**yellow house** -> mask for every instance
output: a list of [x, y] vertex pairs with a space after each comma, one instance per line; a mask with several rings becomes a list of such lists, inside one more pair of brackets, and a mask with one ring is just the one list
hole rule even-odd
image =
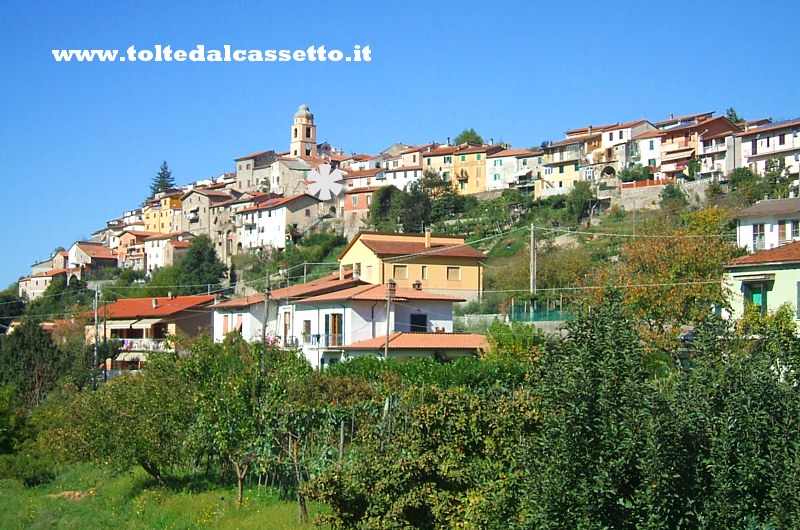
[[502, 146], [490, 146], [471, 143], [466, 143], [458, 146], [458, 150], [453, 154], [455, 179], [453, 184], [459, 192], [465, 194], [473, 194], [483, 192], [487, 190], [486, 181], [486, 157], [502, 150]]
[[458, 148], [457, 146], [444, 145], [422, 154], [422, 166], [423, 172], [428, 171], [433, 171], [439, 174], [446, 181], [454, 181], [454, 154]]
[[357, 233], [339, 257], [340, 275], [344, 276], [346, 271], [352, 270], [363, 281], [374, 284], [384, 284], [391, 279], [395, 280], [398, 288], [413, 288], [415, 283], [425, 290], [461, 297], [467, 300], [477, 299], [482, 291], [484, 254], [468, 245], [461, 237], [432, 235], [428, 232], [421, 234], [386, 233], [361, 231]]
[[180, 216], [182, 207], [181, 194], [159, 197], [147, 201], [143, 206], [142, 211], [145, 227], [144, 231], [168, 234], [176, 231], [178, 227], [173, 226], [173, 216]]
[[575, 182], [582, 179], [581, 170], [581, 162], [585, 153], [601, 146], [601, 134], [590, 130], [589, 134], [569, 137], [565, 139], [551, 144], [544, 149], [544, 154], [541, 189], [537, 189], [537, 196], [541, 194], [545, 195], [562, 193], [567, 194], [574, 186]]

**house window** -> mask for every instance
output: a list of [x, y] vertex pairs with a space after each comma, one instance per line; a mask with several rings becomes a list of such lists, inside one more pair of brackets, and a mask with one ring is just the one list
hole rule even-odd
[[522, 164], [523, 166], [527, 166], [528, 159], [527, 158], [522, 160]]
[[559, 166], [559, 173], [562, 174], [564, 173], [564, 166]]
[[415, 153], [412, 157], [412, 163], [416, 163], [417, 161], [417, 156]]
[[466, 159], [466, 155], [461, 155], [461, 162], [464, 162]]
[[765, 283], [743, 283], [745, 303], [746, 306], [750, 304], [754, 305], [760, 308], [763, 315], [766, 309], [767, 295]]
[[431, 160], [429, 157], [427, 160], [426, 158], [426, 163], [427, 161], [426, 165], [429, 166], [431, 165]]
[[756, 155], [758, 151], [757, 144], [757, 140], [755, 139], [754, 138], [751, 142], [751, 155]]
[[464, 190], [466, 190], [466, 183], [465, 181], [461, 181], [459, 185], [459, 189], [463, 191]]
[[427, 332], [427, 314], [421, 314], [417, 313], [410, 315], [410, 321], [409, 332]]
[[452, 157], [450, 156], [445, 156], [444, 158], [444, 162], [445, 164], [449, 164], [452, 163]]
[[298, 134], [298, 132], [297, 128], [294, 128], [293, 133], [294, 131], [294, 138], [297, 138]]
[[351, 198], [352, 206], [357, 206], [357, 195], [353, 195]]
[[442, 171], [442, 177], [445, 181], [449, 180], [449, 173], [448, 171], [444, 171], [443, 173]]
[[649, 159], [648, 162], [648, 166], [651, 167], [655, 167], [656, 165], [656, 159]]
[[426, 280], [428, 279], [428, 266], [424, 265], [422, 265], [421, 268], [421, 279]]
[[619, 140], [623, 139], [623, 131], [619, 131], [618, 134], [618, 138]]
[[303, 329], [302, 333], [303, 343], [306, 344], [310, 343], [311, 327], [311, 321], [309, 320], [304, 320], [303, 323]]
[[498, 174], [494, 174], [493, 177], [494, 181], [499, 181], [500, 179], [500, 175]]
[[754, 251], [763, 250], [765, 247], [765, 224], [754, 224], [753, 227], [753, 233], [752, 246]]
[[396, 280], [406, 280], [408, 277], [408, 269], [407, 265], [393, 265], [393, 278]]
[[613, 140], [613, 132], [609, 132], [608, 135], [608, 140], [611, 141]]
[[461, 281], [461, 267], [456, 267], [448, 266], [446, 270], [446, 276], [448, 281]]
[[577, 162], [574, 166], [574, 170], [577, 171], [579, 170], [579, 165]]
[[372, 201], [372, 195], [367, 195], [366, 198], [366, 202], [367, 206], [370, 206]]
[[779, 137], [779, 145], [785, 145], [785, 134], [780, 134]]
[[481, 153], [478, 153], [477, 156], [477, 160], [480, 161], [482, 156]]
[[765, 145], [766, 147], [770, 147], [770, 137], [766, 137], [765, 141]]
[[800, 220], [792, 220], [791, 223], [791, 238], [794, 239], [800, 238]]

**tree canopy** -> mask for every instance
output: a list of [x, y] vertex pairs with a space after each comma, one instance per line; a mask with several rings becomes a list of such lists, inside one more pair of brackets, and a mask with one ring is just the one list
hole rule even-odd
[[459, 145], [463, 143], [470, 142], [479, 144], [483, 145], [484, 141], [482, 137], [478, 134], [474, 128], [465, 129], [455, 138], [454, 143], [455, 145]]
[[166, 161], [163, 161], [158, 172], [151, 181], [149, 198], [153, 198], [156, 194], [171, 188], [175, 185], [174, 179]]
[[219, 289], [221, 280], [226, 276], [227, 268], [219, 259], [216, 254], [213, 243], [208, 235], [203, 234], [194, 238], [186, 253], [177, 264], [177, 278], [181, 294], [198, 294], [212, 290]]

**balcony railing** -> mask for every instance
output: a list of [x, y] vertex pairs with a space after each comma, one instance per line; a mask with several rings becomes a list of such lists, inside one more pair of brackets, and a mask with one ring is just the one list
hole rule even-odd
[[156, 352], [171, 351], [172, 349], [166, 339], [117, 339], [121, 341], [121, 352]]

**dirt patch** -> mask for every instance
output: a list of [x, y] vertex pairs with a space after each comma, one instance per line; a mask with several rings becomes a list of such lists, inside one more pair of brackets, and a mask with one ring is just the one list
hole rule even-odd
[[66, 491], [59, 493], [46, 495], [47, 498], [64, 498], [73, 501], [77, 501], [82, 499], [95, 493], [95, 489], [90, 489], [85, 491]]

